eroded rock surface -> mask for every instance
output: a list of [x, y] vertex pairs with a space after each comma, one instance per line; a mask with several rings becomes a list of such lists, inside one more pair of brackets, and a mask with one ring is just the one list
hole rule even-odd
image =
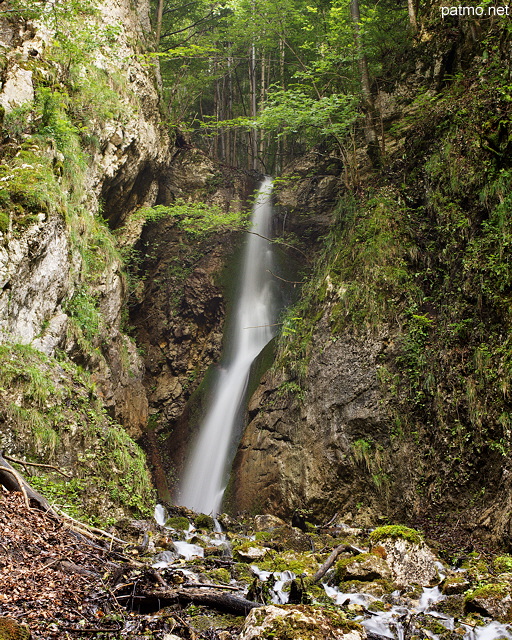
[[240, 636], [240, 640], [269, 640], [273, 638], [294, 638], [294, 640], [362, 640], [367, 637], [365, 630], [352, 622], [352, 629], [350, 623], [334, 613], [330, 615], [326, 612], [306, 606], [280, 606], [268, 605], [251, 611], [246, 620]]
[[[325, 339], [319, 331], [310, 346], [311, 359], [302, 389], [297, 383], [274, 373], [267, 374], [251, 400], [248, 413], [252, 418], [242, 439], [234, 464], [231, 504], [240, 510], [265, 509], [282, 516], [291, 515], [299, 504], [315, 512], [333, 513], [340, 504], [350, 504], [355, 487], [364, 491], [364, 479], [354, 458], [353, 442], [370, 437], [373, 441], [386, 443], [386, 426], [388, 418], [377, 378], [377, 364], [381, 356], [392, 346], [386, 336], [370, 338], [364, 341], [345, 335], [334, 341]], [[294, 386], [301, 391], [299, 396], [287, 390]]]

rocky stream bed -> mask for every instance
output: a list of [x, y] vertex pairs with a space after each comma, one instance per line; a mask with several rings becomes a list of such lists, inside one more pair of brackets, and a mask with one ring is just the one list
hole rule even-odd
[[512, 556], [449, 550], [429, 540], [427, 545], [419, 531], [398, 525], [387, 525], [372, 529], [357, 527], [357, 518], [341, 513], [323, 527], [305, 523], [303, 531], [269, 514], [235, 519], [223, 515], [217, 520], [179, 508], [156, 506], [153, 521], [125, 521], [108, 533], [26, 506], [21, 493], [0, 493], [0, 640], [85, 639], [157, 638], [161, 640], [255, 640], [357, 640], [387, 638], [398, 640], [481, 640], [512, 639]]

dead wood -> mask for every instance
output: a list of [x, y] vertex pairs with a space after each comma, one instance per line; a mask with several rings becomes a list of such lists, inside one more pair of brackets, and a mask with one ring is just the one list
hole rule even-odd
[[246, 599], [242, 597], [224, 593], [220, 593], [212, 589], [204, 590], [199, 588], [193, 589], [183, 589], [151, 591], [144, 591], [137, 593], [126, 595], [117, 596], [117, 600], [128, 600], [133, 599], [137, 604], [137, 608], [142, 607], [148, 607], [153, 610], [157, 610], [175, 604], [186, 604], [190, 602], [203, 605], [228, 613], [235, 615], [247, 615], [251, 609], [262, 606], [261, 604]]
[[194, 583], [185, 583], [181, 584], [181, 588], [211, 588], [225, 590], [229, 590], [238, 591], [239, 587], [234, 586], [230, 585], [226, 585], [210, 583], [200, 583], [202, 584]]
[[237, 615], [247, 615], [251, 609], [262, 606], [261, 604], [248, 600], [242, 597], [224, 593], [219, 593], [214, 590], [210, 590], [204, 591], [200, 589], [195, 590], [191, 589], [181, 590], [178, 590], [178, 597], [180, 602], [192, 602], [196, 604], [201, 604], [212, 607], [216, 609]]
[[4, 459], [17, 464], [21, 465], [27, 472], [27, 466], [32, 466], [32, 467], [52, 469], [66, 478], [71, 479], [72, 477], [71, 475], [67, 474], [57, 467], [52, 465], [38, 463], [34, 463], [21, 460], [12, 457], [5, 454], [5, 451], [2, 451], [0, 455], [2, 455]]
[[319, 581], [326, 573], [331, 567], [334, 563], [339, 555], [343, 552], [348, 552], [358, 554], [361, 552], [357, 548], [350, 545], [345, 544], [341, 544], [333, 550], [323, 565], [319, 569], [312, 578], [312, 582], [315, 583]]
[[31, 487], [25, 480], [19, 472], [14, 469], [10, 463], [0, 453], [0, 484], [4, 486], [8, 491], [21, 491], [29, 507], [29, 501], [35, 502], [38, 507], [43, 510], [51, 513], [57, 517], [56, 513], [45, 498]]

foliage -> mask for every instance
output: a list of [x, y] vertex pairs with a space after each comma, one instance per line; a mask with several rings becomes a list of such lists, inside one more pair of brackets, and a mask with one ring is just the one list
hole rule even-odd
[[186, 232], [190, 237], [199, 239], [216, 232], [243, 228], [246, 224], [247, 216], [235, 210], [224, 212], [220, 206], [198, 202], [190, 203], [179, 199], [170, 206], [157, 205], [151, 208], [146, 207], [141, 209], [134, 215], [134, 219], [142, 219], [148, 222], [154, 222], [168, 217], [175, 221], [179, 228]]
[[[382, 2], [360, 2], [361, 22], [358, 26], [357, 44], [348, 0], [336, 0], [330, 3], [257, 0], [234, 0], [215, 7], [205, 1], [172, 3], [167, 0], [164, 4], [163, 28], [158, 57], [161, 63], [171, 123], [198, 133], [196, 139], [221, 159], [240, 165], [252, 163], [251, 154], [258, 154], [257, 162], [268, 169], [283, 164], [284, 158], [304, 151], [308, 144], [319, 142], [336, 143], [339, 152], [346, 154], [362, 100], [359, 61], [361, 55], [366, 56], [371, 74], [378, 78], [393, 70], [397, 57], [404, 56], [410, 44], [406, 7], [403, 3], [397, 6], [389, 0]], [[209, 130], [216, 134], [212, 141], [204, 133]]]
[[[75, 475], [71, 481], [64, 483], [54, 474], [37, 472], [29, 479], [49, 498], [54, 498], [72, 515], [86, 515], [97, 522], [104, 522], [107, 516], [98, 501], [110, 510], [120, 508], [139, 515], [147, 514], [153, 499], [150, 476], [146, 466], [144, 454], [123, 429], [108, 416], [86, 374], [76, 365], [67, 360], [57, 361], [26, 345], [16, 344], [2, 344], [0, 348], [0, 417], [5, 426], [0, 432], [0, 437], [4, 445], [8, 443], [11, 451], [27, 457], [29, 461], [58, 464], [63, 460], [72, 468]], [[119, 517], [119, 511], [113, 511], [111, 517]]]

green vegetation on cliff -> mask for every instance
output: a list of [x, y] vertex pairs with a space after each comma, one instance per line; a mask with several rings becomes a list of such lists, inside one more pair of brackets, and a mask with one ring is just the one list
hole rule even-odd
[[[9, 103], [2, 107], [0, 146], [0, 242], [2, 254], [2, 328], [0, 352], [0, 441], [3, 449], [23, 460], [60, 465], [73, 478], [64, 482], [61, 476], [39, 470], [29, 479], [44, 495], [69, 512], [103, 524], [125, 515], [148, 515], [153, 498], [150, 476], [142, 451], [118, 422], [107, 413], [105, 395], [92, 383], [110, 375], [108, 359], [117, 348], [116, 375], [130, 379], [133, 363], [127, 338], [119, 333], [117, 304], [121, 306], [124, 293], [122, 259], [114, 237], [103, 217], [98, 185], [105, 181], [96, 158], [109, 127], [117, 129], [137, 114], [141, 101], [121, 73], [125, 52], [118, 40], [122, 25], [104, 23], [100, 2], [56, 2], [51, 5], [31, 0], [13, 0], [0, 14], [7, 41], [11, 31], [18, 29], [20, 42], [31, 41], [35, 48], [20, 52], [16, 38], [1, 54], [4, 88], [14, 79], [25, 84], [9, 95]], [[49, 298], [55, 297], [55, 307], [41, 310], [28, 294], [21, 315], [29, 315], [28, 328], [16, 326], [17, 307], [12, 301], [11, 288], [15, 288], [17, 272], [25, 275], [29, 287], [47, 287]], [[29, 282], [40, 260], [52, 261], [40, 281]], [[54, 358], [21, 343], [33, 339]], [[51, 326], [56, 317], [62, 321], [57, 328]], [[47, 247], [40, 239], [50, 237]], [[37, 335], [30, 334], [34, 323]]]
[[[355, 461], [363, 462], [369, 475], [379, 466], [386, 479], [386, 493], [370, 485], [364, 503], [374, 495], [381, 509], [408, 516], [436, 505], [450, 506], [455, 498], [461, 509], [484, 506], [494, 499], [512, 446], [510, 328], [512, 176], [510, 149], [512, 126], [507, 50], [511, 35], [506, 21], [492, 21], [473, 39], [468, 35], [472, 21], [441, 21], [439, 6], [423, 10], [423, 30], [434, 38], [426, 44], [410, 42], [410, 60], [431, 69], [433, 57], [441, 60], [437, 78], [421, 77], [404, 65], [397, 74], [382, 57], [381, 73], [388, 78], [393, 122], [384, 125], [381, 136], [382, 159], [362, 176], [349, 176], [334, 212], [334, 220], [310, 282], [304, 286], [302, 298], [285, 320], [275, 371], [282, 371], [287, 389], [296, 384], [296, 397], [308, 403], [308, 365], [315, 351], [350, 335], [360, 342], [378, 336], [393, 346], [379, 356], [377, 373], [388, 423], [386, 433], [359, 432], [353, 442]], [[448, 57], [452, 29], [458, 29], [460, 40]], [[407, 97], [401, 95], [406, 77], [409, 83]], [[436, 517], [441, 520], [447, 517], [441, 506]]]
[[134, 515], [148, 515], [153, 499], [153, 491], [143, 452], [130, 438], [126, 432], [108, 416], [88, 374], [70, 361], [51, 358], [28, 346], [16, 344], [5, 344], [0, 346], [0, 421], [2, 431], [2, 446], [28, 462], [41, 462], [59, 467], [73, 478], [64, 481], [61, 476], [51, 471], [26, 467], [32, 474], [27, 480], [52, 502], [74, 516], [86, 517], [90, 521], [103, 524], [130, 512]]

